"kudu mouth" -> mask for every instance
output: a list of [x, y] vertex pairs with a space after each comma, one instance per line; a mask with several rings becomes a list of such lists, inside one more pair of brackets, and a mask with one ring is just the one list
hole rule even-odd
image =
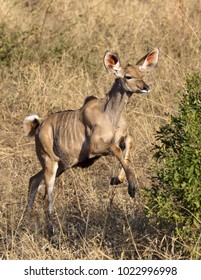
[[150, 91], [149, 85], [148, 87], [147, 85], [142, 88], [138, 88], [135, 90], [131, 90], [127, 85], [127, 92], [129, 92], [133, 94], [134, 93], [138, 94], [149, 93]]
[[128, 90], [127, 93], [134, 94], [143, 94], [148, 93], [152, 90], [148, 89], [146, 90], [144, 89], [138, 89], [135, 91]]
[[139, 89], [135, 92], [138, 94], [149, 93], [150, 91], [149, 87], [146, 88], [140, 89]]

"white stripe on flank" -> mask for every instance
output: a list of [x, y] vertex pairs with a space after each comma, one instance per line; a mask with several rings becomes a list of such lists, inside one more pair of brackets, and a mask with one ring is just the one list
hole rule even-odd
[[[66, 123], [65, 121], [64, 131], [65, 129], [64, 133], [64, 137], [63, 142], [64, 140], [64, 146], [67, 152], [68, 152], [68, 136], [70, 131], [69, 128], [69, 120], [70, 112], [67, 116], [66, 120], [65, 118]], [[61, 140], [62, 142], [62, 139]]]
[[74, 132], [73, 134], [74, 138], [73, 136], [74, 139], [72, 140], [77, 141], [77, 113], [74, 117], [74, 123], [73, 132]]

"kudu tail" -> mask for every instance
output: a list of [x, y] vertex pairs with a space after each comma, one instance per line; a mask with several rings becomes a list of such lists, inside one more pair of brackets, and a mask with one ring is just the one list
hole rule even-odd
[[26, 135], [26, 136], [30, 137], [34, 137], [36, 132], [37, 127], [40, 125], [40, 120], [39, 116], [35, 115], [30, 115], [32, 116], [28, 116], [24, 119], [23, 124], [23, 128]]

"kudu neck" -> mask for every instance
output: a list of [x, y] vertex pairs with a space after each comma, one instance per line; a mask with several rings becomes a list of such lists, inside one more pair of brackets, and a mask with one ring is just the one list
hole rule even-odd
[[106, 97], [105, 102], [104, 110], [109, 116], [114, 124], [118, 123], [118, 121], [121, 115], [123, 110], [129, 99], [132, 94], [132, 93], [126, 91], [123, 87], [120, 78], [116, 78], [111, 90], [109, 92]]

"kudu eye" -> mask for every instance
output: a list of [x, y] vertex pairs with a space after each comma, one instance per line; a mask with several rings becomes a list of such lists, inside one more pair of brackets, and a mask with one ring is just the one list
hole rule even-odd
[[127, 75], [124, 77], [128, 80], [133, 79], [133, 77], [128, 75]]

